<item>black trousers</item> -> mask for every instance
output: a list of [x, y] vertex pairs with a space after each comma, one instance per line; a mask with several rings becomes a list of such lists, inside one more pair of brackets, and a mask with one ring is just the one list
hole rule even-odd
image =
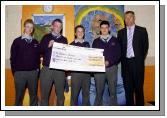
[[34, 71], [17, 71], [14, 73], [14, 77], [15, 87], [16, 92], [15, 105], [17, 106], [21, 106], [23, 101], [23, 99], [25, 92], [26, 87], [28, 87], [30, 99], [30, 106], [34, 106], [38, 105], [37, 93], [38, 79], [38, 71], [36, 70], [32, 70]]
[[71, 75], [71, 106], [75, 106], [78, 105], [78, 98], [81, 88], [82, 90], [82, 106], [89, 106], [90, 104], [90, 100], [89, 102], [90, 96], [89, 98], [90, 94], [89, 96], [90, 92], [90, 85], [91, 77], [89, 73], [77, 72], [72, 72]]
[[124, 87], [125, 89], [126, 103], [127, 106], [134, 106], [132, 105], [143, 106], [144, 104], [144, 95], [143, 91], [144, 77], [144, 64], [141, 63], [141, 64], [135, 59], [137, 58], [132, 58], [130, 59], [126, 59], [126, 74], [124, 78], [123, 76]]

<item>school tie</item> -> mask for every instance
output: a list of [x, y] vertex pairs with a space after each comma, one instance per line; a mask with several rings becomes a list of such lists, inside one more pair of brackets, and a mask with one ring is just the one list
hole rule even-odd
[[105, 40], [104, 40], [106, 44], [108, 43], [106, 38]]
[[108, 44], [108, 37], [104, 39], [103, 37], [103, 40], [106, 44], [107, 42]]
[[127, 53], [126, 57], [129, 58], [134, 57], [134, 53], [133, 46], [132, 41], [133, 43], [133, 33], [131, 28], [129, 28], [128, 38], [127, 36], [128, 40], [127, 38]]
[[58, 40], [57, 39], [57, 36], [52, 36], [54, 37], [54, 41]]
[[57, 39], [57, 36], [54, 36], [55, 39]]
[[29, 39], [25, 38], [25, 39], [27, 43], [31, 43], [32, 39]]

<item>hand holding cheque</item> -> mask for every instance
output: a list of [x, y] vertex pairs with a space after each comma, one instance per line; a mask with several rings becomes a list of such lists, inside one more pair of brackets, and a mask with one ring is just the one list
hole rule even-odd
[[105, 63], [103, 53], [104, 50], [102, 49], [89, 48], [74, 46], [71, 45], [58, 43], [54, 42], [53, 44], [51, 58], [49, 67], [51, 68], [58, 69], [67, 70], [80, 71], [101, 72], [105, 72]]
[[54, 40], [51, 40], [48, 45], [48, 48], [52, 47], [54, 42]]

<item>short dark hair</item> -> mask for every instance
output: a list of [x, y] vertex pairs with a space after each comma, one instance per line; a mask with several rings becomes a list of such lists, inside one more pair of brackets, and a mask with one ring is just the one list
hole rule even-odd
[[127, 14], [130, 14], [135, 15], [134, 11], [127, 11], [126, 10], [125, 15]]
[[[108, 25], [110, 28], [110, 24], [109, 21], [103, 20], [102, 22], [101, 20], [100, 27], [103, 25]], [[100, 36], [102, 34], [100, 30]], [[110, 34], [110, 30], [108, 33]]]
[[110, 23], [108, 21], [105, 20], [101, 21], [100, 26], [101, 27], [103, 25], [108, 25], [110, 28]]
[[[83, 40], [85, 37], [85, 30], [84, 26], [80, 25], [77, 25], [75, 28], [75, 33], [76, 33], [78, 28], [82, 28], [84, 32]], [[76, 34], [75, 37], [76, 38], [77, 38]]]
[[33, 25], [33, 30], [31, 34], [32, 36], [34, 34], [35, 30], [34, 25], [35, 27], [35, 25], [32, 19], [26, 19], [24, 22], [24, 27], [27, 26], [25, 25], [29, 23]]
[[56, 19], [52, 21], [52, 25], [56, 22], [58, 22], [62, 24], [63, 24], [61, 20], [60, 19]]
[[[62, 20], [58, 19], [56, 19], [52, 21], [52, 25], [54, 25], [55, 22], [59, 22], [59, 23], [63, 24]], [[60, 33], [61, 35], [63, 31], [63, 27], [62, 30], [61, 29]]]

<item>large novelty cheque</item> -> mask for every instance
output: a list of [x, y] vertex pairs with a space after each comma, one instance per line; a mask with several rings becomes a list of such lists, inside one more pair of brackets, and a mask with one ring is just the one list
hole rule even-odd
[[105, 65], [103, 53], [104, 50], [102, 49], [89, 48], [83, 47], [74, 46], [66, 44], [58, 43], [54, 42], [52, 49], [52, 51], [50, 63], [49, 67], [55, 69], [67, 70], [78, 71], [98, 72], [105, 72]]

